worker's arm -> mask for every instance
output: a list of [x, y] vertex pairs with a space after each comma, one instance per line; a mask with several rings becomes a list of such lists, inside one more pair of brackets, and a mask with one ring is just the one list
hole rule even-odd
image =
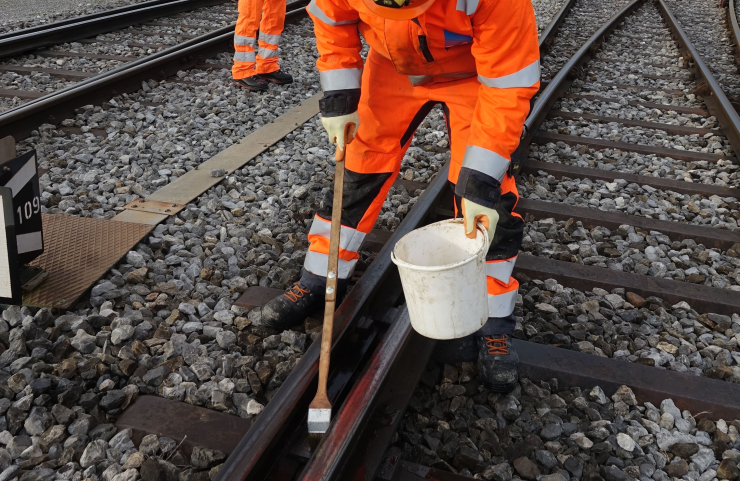
[[343, 141], [341, 133], [349, 122], [359, 123], [356, 113], [359, 102], [363, 61], [360, 54], [362, 46], [358, 29], [359, 15], [357, 11], [351, 8], [346, 0], [312, 0], [307, 10], [314, 23], [317, 46], [320, 56], [317, 63], [324, 95], [320, 102], [322, 120], [333, 142], [336, 135], [339, 144]]
[[531, 98], [538, 92], [540, 75], [538, 38], [534, 12], [530, 0], [480, 0], [474, 13], [470, 11], [474, 30], [472, 52], [475, 58], [480, 85], [466, 150], [456, 186], [456, 193], [467, 200], [488, 208], [494, 208], [500, 198], [500, 183], [509, 167], [511, 155], [519, 144], [524, 122], [529, 111]]

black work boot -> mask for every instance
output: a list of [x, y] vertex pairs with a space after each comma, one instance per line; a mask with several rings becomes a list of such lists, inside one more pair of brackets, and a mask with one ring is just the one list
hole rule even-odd
[[519, 358], [511, 343], [510, 337], [504, 333], [500, 335], [485, 335], [477, 338], [478, 346], [478, 372], [483, 385], [492, 392], [507, 393], [514, 389], [519, 377]]
[[[317, 311], [324, 305], [326, 284], [326, 278], [309, 273], [304, 271], [302, 278], [283, 294], [269, 301], [262, 309], [261, 322], [265, 325], [280, 331], [286, 330], [303, 323], [306, 318]], [[338, 283], [337, 296], [337, 307], [347, 289], [348, 281], [340, 279]]]
[[280, 70], [279, 70], [265, 74], [259, 74], [258, 76], [260, 79], [280, 85], [284, 85], [293, 83], [293, 77], [289, 74]]
[[234, 80], [234, 84], [242, 88], [252, 91], [256, 91], [261, 92], [266, 91], [270, 88], [267, 82], [257, 76], [252, 76], [242, 79]]

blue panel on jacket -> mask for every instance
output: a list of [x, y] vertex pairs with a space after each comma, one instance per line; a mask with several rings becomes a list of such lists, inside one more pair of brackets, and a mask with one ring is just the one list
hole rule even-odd
[[470, 36], [457, 33], [446, 30], [444, 32], [445, 48], [461, 45], [467, 44], [472, 42], [472, 37]]

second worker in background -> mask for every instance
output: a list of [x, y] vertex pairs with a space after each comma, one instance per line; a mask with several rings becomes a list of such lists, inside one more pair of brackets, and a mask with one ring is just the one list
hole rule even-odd
[[[489, 389], [505, 392], [513, 389], [518, 379], [518, 357], [511, 344], [518, 283], [511, 275], [523, 236], [524, 220], [512, 211], [519, 199], [510, 163], [519, 143], [532, 96], [538, 91], [540, 76], [538, 37], [534, 12], [530, 0], [312, 0], [307, 10], [314, 21], [319, 55], [318, 64], [324, 95], [320, 103], [322, 121], [331, 139], [342, 149], [345, 130], [357, 131], [347, 150], [339, 260], [340, 293], [346, 287], [359, 257], [358, 251], [366, 234], [371, 231], [401, 166], [402, 159], [419, 124], [436, 104], [443, 105], [451, 144], [451, 163], [448, 179], [455, 191], [456, 211], [464, 216], [467, 235], [475, 236], [475, 222], [482, 222], [488, 230], [491, 243], [487, 258], [489, 321], [476, 335], [480, 378]], [[284, 294], [270, 301], [262, 310], [262, 323], [284, 330], [300, 323], [315, 309], [322, 306], [327, 269], [331, 211], [330, 200], [317, 212], [308, 236], [310, 244], [300, 281]], [[363, 66], [360, 33], [371, 47]]]
[[238, 0], [238, 7], [239, 13], [234, 36], [235, 55], [232, 70], [232, 76], [236, 85], [254, 91], [265, 91], [269, 89], [269, 82], [281, 85], [293, 83], [292, 75], [281, 71], [278, 62], [278, 48], [283, 30], [286, 11], [286, 0]]

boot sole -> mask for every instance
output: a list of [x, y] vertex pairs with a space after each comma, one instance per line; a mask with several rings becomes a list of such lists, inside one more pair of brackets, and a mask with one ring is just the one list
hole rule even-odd
[[288, 82], [282, 82], [266, 78], [262, 77], [262, 79], [268, 82], [278, 85], [288, 85], [294, 83], [294, 81]]
[[269, 87], [261, 88], [250, 87], [239, 83], [233, 82], [233, 85], [244, 89], [249, 91], [258, 92], [265, 92], [269, 90]]
[[507, 394], [514, 390], [520, 378], [517, 375], [517, 380], [512, 383], [491, 383], [484, 380], [483, 379], [482, 383], [486, 389], [490, 391], [503, 394]]

